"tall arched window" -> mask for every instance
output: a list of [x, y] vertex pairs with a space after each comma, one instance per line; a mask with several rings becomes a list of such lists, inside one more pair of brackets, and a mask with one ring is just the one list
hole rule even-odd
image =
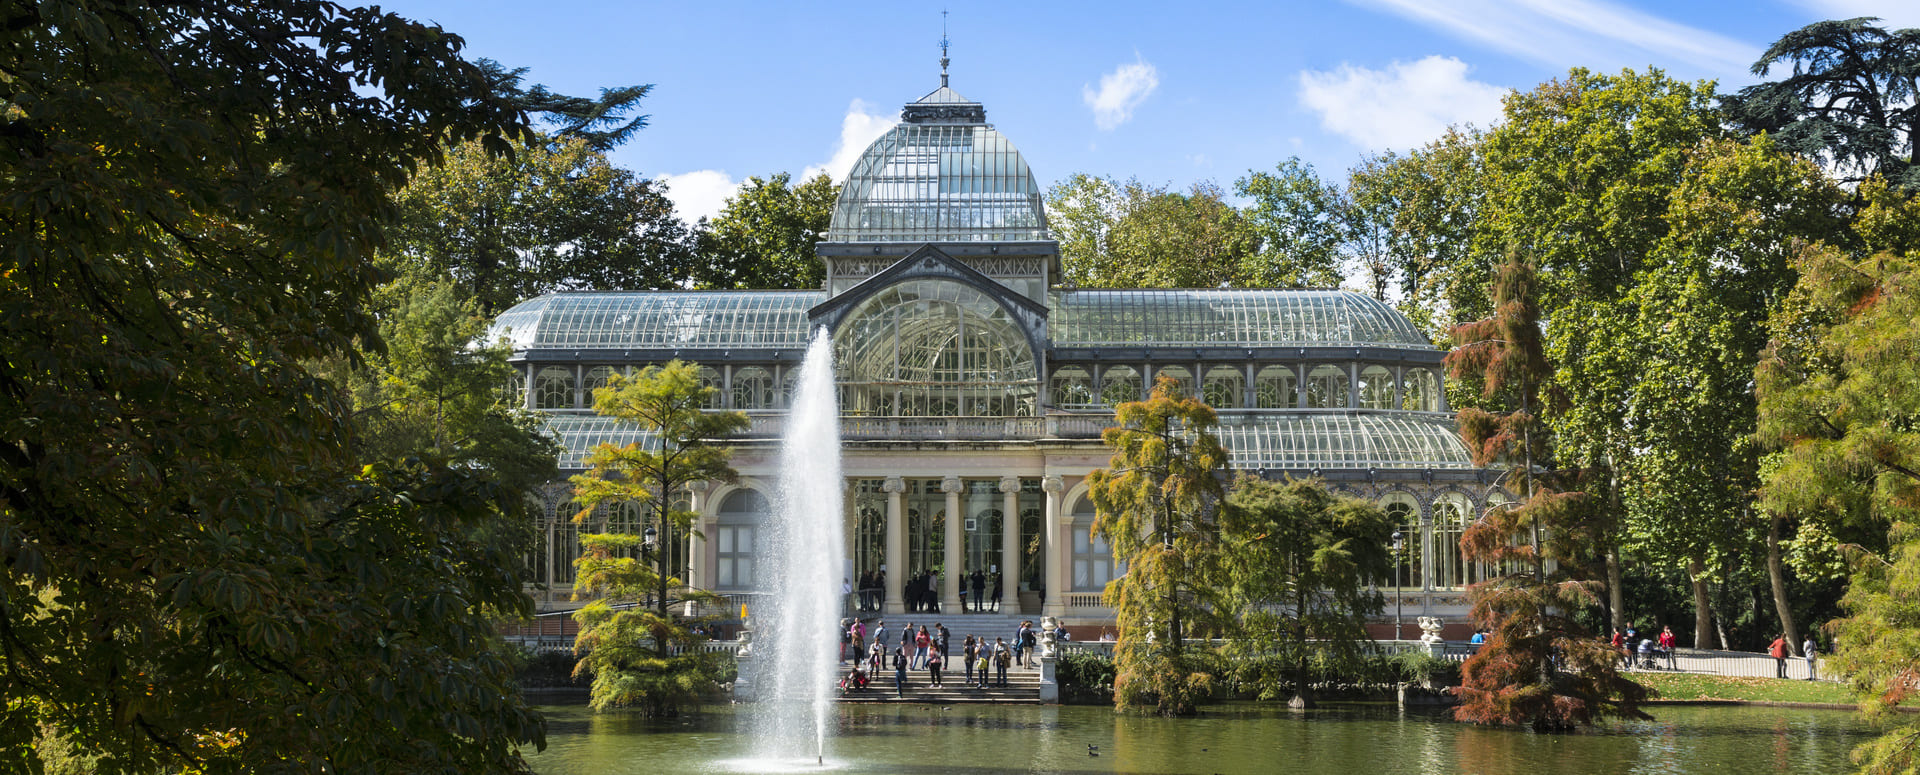
[[1268, 365], [1260, 368], [1255, 377], [1255, 395], [1257, 407], [1263, 409], [1298, 408], [1299, 398], [1296, 372], [1291, 366], [1279, 365]]
[[918, 279], [904, 281], [879, 291], [853, 308], [834, 336], [844, 412], [854, 414], [911, 416], [1033, 416], [1040, 383], [1035, 355], [1022, 329], [1003, 306], [973, 287], [950, 280]]
[[571, 367], [557, 366], [548, 366], [538, 369], [534, 383], [535, 409], [569, 409], [574, 407], [574, 372]]
[[711, 388], [712, 392], [707, 397], [702, 404], [703, 409], [715, 410], [723, 408], [724, 390], [724, 382], [720, 371], [712, 367], [702, 366], [697, 369], [701, 388]]
[[1391, 370], [1379, 365], [1368, 365], [1360, 371], [1357, 389], [1360, 408], [1373, 409], [1394, 409], [1396, 386]]
[[590, 405], [594, 399], [594, 390], [608, 386], [613, 376], [620, 371], [614, 366], [601, 365], [593, 367], [586, 372], [583, 388], [583, 400]]
[[771, 373], [763, 367], [753, 366], [735, 370], [732, 376], [732, 407], [737, 410], [759, 410], [774, 408], [774, 386]]
[[1112, 407], [1121, 403], [1137, 401], [1142, 399], [1141, 384], [1138, 372], [1132, 366], [1110, 366], [1102, 371], [1100, 393], [1102, 403]]
[[1390, 572], [1390, 578], [1379, 580], [1383, 586], [1417, 589], [1423, 586], [1423, 565], [1421, 561], [1422, 533], [1417, 503], [1412, 496], [1402, 492], [1394, 492], [1382, 499], [1382, 506], [1401, 537], [1398, 555], [1395, 559], [1396, 570]]
[[1244, 372], [1236, 366], [1218, 365], [1210, 368], [1206, 371], [1202, 392], [1202, 399], [1209, 405], [1216, 408], [1236, 408], [1241, 406], [1242, 402], [1244, 382]]
[[1348, 373], [1345, 367], [1328, 364], [1321, 364], [1313, 367], [1308, 374], [1306, 385], [1307, 408], [1348, 408]]
[[1082, 407], [1099, 403], [1093, 391], [1093, 381], [1091, 375], [1086, 368], [1079, 366], [1061, 366], [1054, 369], [1050, 382], [1050, 398], [1053, 406], [1065, 408]]
[[1122, 571], [1116, 567], [1110, 548], [1104, 538], [1092, 532], [1095, 516], [1094, 507], [1090, 499], [1082, 498], [1074, 510], [1071, 525], [1072, 539], [1071, 590], [1081, 592], [1103, 592], [1107, 584]]
[[768, 511], [768, 503], [765, 497], [757, 491], [742, 488], [731, 493], [722, 501], [713, 535], [716, 557], [714, 576], [715, 589], [724, 590], [741, 590], [753, 588], [756, 580], [755, 548], [761, 536], [763, 520]]
[[1440, 411], [1441, 383], [1435, 372], [1428, 369], [1418, 368], [1405, 371], [1405, 387], [1402, 408], [1411, 411], [1434, 412]]
[[1473, 583], [1479, 574], [1474, 573], [1471, 566], [1465, 559], [1460, 546], [1461, 539], [1472, 514], [1471, 503], [1460, 493], [1445, 493], [1432, 504], [1432, 534], [1433, 586], [1437, 588], [1458, 588]]

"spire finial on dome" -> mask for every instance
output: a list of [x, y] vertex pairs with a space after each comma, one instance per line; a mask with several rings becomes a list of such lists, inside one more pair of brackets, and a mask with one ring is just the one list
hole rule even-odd
[[947, 21], [948, 11], [943, 9], [942, 13], [943, 19], [943, 27], [941, 43], [942, 55], [940, 62], [941, 68], [941, 86], [944, 87], [948, 86], [948, 74], [947, 69], [949, 64], [948, 51], [949, 42], [947, 32]]

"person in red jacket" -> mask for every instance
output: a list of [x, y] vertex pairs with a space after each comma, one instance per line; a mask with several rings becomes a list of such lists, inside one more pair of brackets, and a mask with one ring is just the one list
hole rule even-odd
[[1768, 654], [1776, 659], [1777, 678], [1786, 678], [1786, 667], [1787, 647], [1784, 634], [1774, 639], [1768, 648]]

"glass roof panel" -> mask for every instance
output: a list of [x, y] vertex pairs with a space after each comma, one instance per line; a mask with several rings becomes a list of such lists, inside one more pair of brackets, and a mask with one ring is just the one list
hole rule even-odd
[[1235, 469], [1288, 468], [1350, 469], [1355, 468], [1474, 468], [1469, 450], [1460, 439], [1453, 419], [1444, 415], [1385, 412], [1276, 412], [1224, 417], [1216, 433], [1228, 450]]
[[531, 299], [501, 314], [486, 335], [489, 341], [504, 337], [516, 351], [534, 348], [655, 349], [728, 347], [751, 348], [805, 348], [808, 328], [807, 310], [825, 300], [825, 293], [818, 291], [618, 292], [551, 294]]
[[558, 467], [563, 470], [582, 470], [587, 468], [586, 459], [599, 445], [605, 443], [620, 447], [639, 442], [645, 450], [659, 450], [659, 438], [657, 433], [642, 430], [638, 426], [609, 417], [591, 414], [555, 414], [542, 417], [545, 432], [560, 444], [562, 450], [558, 458]]
[[[826, 239], [831, 242], [1031, 241], [1048, 239], [1041, 189], [1021, 155], [1006, 138], [988, 124], [902, 123], [875, 141], [854, 164], [839, 195]], [[944, 98], [945, 87], [924, 99]]]
[[1369, 346], [1432, 350], [1432, 346], [1404, 315], [1372, 297], [1346, 291], [1242, 290], [1238, 289], [1126, 290], [1096, 289], [1052, 292], [1049, 333], [1055, 347], [1142, 346]]

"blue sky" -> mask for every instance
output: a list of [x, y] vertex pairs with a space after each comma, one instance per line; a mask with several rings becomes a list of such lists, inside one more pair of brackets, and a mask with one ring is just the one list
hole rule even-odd
[[952, 87], [987, 108], [988, 118], [1020, 148], [1044, 186], [1079, 171], [1177, 186], [1210, 179], [1230, 188], [1235, 178], [1297, 154], [1333, 180], [1366, 154], [1417, 147], [1453, 123], [1487, 124], [1497, 117], [1501, 93], [1529, 89], [1576, 66], [1602, 70], [1656, 66], [1685, 79], [1716, 79], [1725, 92], [1756, 81], [1746, 69], [1778, 36], [1818, 19], [1881, 16], [1893, 27], [1920, 27], [1920, 0], [1735, 0], [1656, 2], [1613, 0], [1380, 0], [1202, 3], [1176, 10], [1166, 2], [927, 2], [739, 3], [714, 0], [655, 3], [599, 1], [392, 0], [385, 9], [442, 26], [465, 37], [470, 55], [529, 69], [528, 79], [567, 93], [591, 93], [604, 86], [652, 83], [649, 126], [612, 155], [616, 163], [647, 177], [665, 179], [683, 217], [711, 214], [747, 176], [828, 171], [838, 179], [868, 142], [897, 121], [899, 107], [936, 87], [943, 8], [948, 11]]

